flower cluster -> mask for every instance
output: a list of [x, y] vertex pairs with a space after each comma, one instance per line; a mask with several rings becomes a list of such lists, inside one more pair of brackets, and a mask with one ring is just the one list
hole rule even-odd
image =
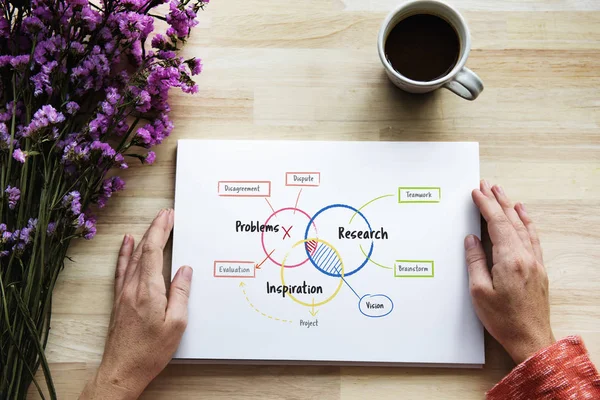
[[[62, 200], [62, 208], [49, 203], [45, 219], [40, 221], [55, 234], [92, 238], [91, 219], [80, 221], [81, 208], [104, 207], [111, 195], [125, 186], [119, 177], [103, 179], [108, 170], [115, 166], [126, 170], [130, 159], [138, 159], [147, 164], [155, 163], [156, 153], [148, 149], [161, 143], [172, 132], [173, 124], [169, 117], [168, 91], [172, 88], [179, 88], [187, 93], [194, 93], [199, 89], [191, 78], [203, 69], [198, 58], [184, 59], [176, 53], [197, 23], [197, 14], [207, 1], [168, 0], [168, 11], [163, 18], [169, 26], [164, 33], [154, 32], [154, 18], [151, 12], [165, 0], [124, 0], [106, 3], [101, 8], [82, 0], [33, 0], [28, 14], [21, 21], [11, 16], [19, 5], [9, 3], [0, 18], [0, 92], [5, 94], [4, 102], [0, 102], [0, 156], [4, 164], [12, 163], [10, 173], [0, 183], [4, 189], [0, 198], [2, 218], [12, 218], [6, 213], [15, 212], [19, 201], [23, 201], [23, 184], [19, 174], [28, 162], [37, 162], [53, 172], [42, 177], [53, 179], [51, 188]], [[0, 250], [8, 255], [15, 244], [0, 243]]]
[[[46, 302], [63, 263], [70, 240], [74, 238], [92, 239], [96, 233], [96, 219], [91, 212], [105, 206], [114, 193], [124, 189], [125, 183], [121, 178], [108, 173], [113, 168], [124, 170], [135, 160], [148, 164], [155, 163], [156, 153], [151, 149], [165, 140], [173, 130], [168, 99], [170, 89], [178, 88], [187, 93], [196, 93], [198, 88], [192, 77], [202, 72], [201, 59], [180, 57], [177, 52], [198, 23], [197, 15], [209, 0], [116, 0], [96, 2], [85, 0], [0, 0], [0, 190], [0, 272], [3, 284], [12, 285], [3, 304], [9, 315], [19, 315], [17, 294], [35, 296], [27, 319], [36, 322], [36, 331], [43, 335], [49, 330]], [[12, 339], [26, 344], [22, 353], [8, 351], [0, 341], [0, 365], [12, 366], [0, 370], [0, 397], [23, 399], [32, 376], [22, 371], [34, 371], [40, 362], [37, 346], [20, 337]], [[26, 332], [22, 319], [3, 320], [6, 313], [0, 313], [0, 337]], [[167, 22], [164, 31], [156, 32], [157, 19]], [[40, 292], [35, 294], [29, 285], [34, 285]], [[47, 385], [52, 399], [53, 385]], [[12, 331], [5, 331], [10, 322]]]

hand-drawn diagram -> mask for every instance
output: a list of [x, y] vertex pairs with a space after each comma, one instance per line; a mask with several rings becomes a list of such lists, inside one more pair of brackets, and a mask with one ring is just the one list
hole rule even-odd
[[[320, 209], [306, 210], [301, 207], [303, 191], [305, 196], [317, 194], [321, 183], [321, 174], [317, 172], [287, 172], [279, 183], [266, 180], [246, 181], [218, 181], [216, 195], [223, 197], [236, 197], [241, 206], [252, 197], [256, 201], [264, 199], [264, 215], [257, 215], [250, 219], [226, 222], [238, 232], [249, 233], [246, 237], [263, 250], [264, 258], [256, 260], [244, 260], [243, 254], [237, 254], [230, 260], [215, 260], [213, 278], [232, 278], [232, 285], [238, 285], [249, 306], [258, 316], [271, 319], [277, 323], [293, 323], [292, 319], [270, 315], [267, 310], [257, 308], [245, 291], [248, 285], [266, 285], [266, 296], [280, 296], [290, 300], [290, 306], [303, 307], [314, 317], [343, 290], [349, 290], [356, 296], [356, 304], [350, 305], [367, 318], [384, 318], [394, 312], [394, 293], [380, 293], [374, 287], [361, 287], [367, 282], [359, 280], [361, 272], [366, 267], [378, 269], [386, 279], [407, 278], [434, 278], [434, 262], [425, 253], [421, 260], [393, 259], [382, 259], [377, 257], [377, 250], [381, 242], [391, 240], [385, 227], [372, 225], [369, 219], [369, 210], [385, 202], [395, 202], [400, 207], [424, 207], [418, 204], [436, 204], [442, 201], [441, 187], [393, 187], [389, 192], [375, 197], [361, 205], [353, 205], [341, 203], [325, 204]], [[295, 204], [276, 209], [271, 204], [272, 185], [281, 185], [283, 190], [298, 191]], [[265, 280], [261, 271], [273, 268], [279, 269], [277, 282]], [[317, 320], [303, 322], [299, 325], [318, 324]]]

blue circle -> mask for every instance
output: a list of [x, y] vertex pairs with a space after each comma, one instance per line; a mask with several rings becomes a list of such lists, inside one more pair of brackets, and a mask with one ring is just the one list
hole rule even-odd
[[[307, 240], [310, 228], [318, 215], [327, 210], [333, 208], [345, 208], [350, 210], [356, 213], [361, 216], [368, 226], [369, 230], [372, 230], [370, 224], [364, 215], [358, 210], [348, 205], [342, 204], [333, 204], [323, 208], [316, 213], [310, 220], [306, 228], [304, 240]], [[365, 266], [368, 262], [372, 254], [374, 246], [373, 239], [367, 256], [360, 266], [354, 270], [348, 273], [344, 272], [344, 277], [350, 276], [357, 272]], [[308, 257], [313, 266], [323, 273], [329, 276], [336, 277], [341, 277], [341, 274], [337, 274], [328, 272], [319, 267], [314, 260], [311, 255], [308, 249], [304, 246]]]

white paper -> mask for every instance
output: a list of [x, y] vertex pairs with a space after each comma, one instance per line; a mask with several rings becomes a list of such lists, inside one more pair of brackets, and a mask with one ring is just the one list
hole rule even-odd
[[471, 199], [471, 191], [479, 185], [478, 143], [238, 141], [180, 140], [178, 144], [172, 276], [182, 264], [194, 267], [187, 328], [175, 357], [180, 359], [291, 362], [445, 364], [480, 365], [484, 363], [483, 329], [473, 310], [469, 294], [463, 240], [467, 234], [480, 234], [480, 216]]

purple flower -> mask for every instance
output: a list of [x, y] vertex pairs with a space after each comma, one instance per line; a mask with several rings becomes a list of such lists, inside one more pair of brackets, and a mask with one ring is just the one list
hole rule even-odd
[[141, 41], [137, 40], [136, 41], [135, 40], [130, 48], [130, 49], [129, 53], [132, 57], [135, 62], [135, 65], [141, 65], [142, 62], [143, 52]]
[[11, 66], [15, 69], [20, 69], [25, 67], [29, 62], [30, 58], [29, 54], [25, 54], [23, 55], [19, 55], [12, 58], [10, 62]]
[[146, 0], [122, 0], [122, 4], [126, 6], [130, 6], [131, 9], [137, 10], [139, 9], [146, 4]]
[[23, 26], [27, 32], [27, 35], [32, 39], [38, 39], [38, 33], [46, 33], [47, 29], [43, 22], [36, 16], [30, 16], [23, 19]]
[[139, 128], [136, 133], [136, 137], [140, 139], [142, 143], [149, 145], [150, 145], [154, 144], [152, 143], [153, 139], [149, 129], [153, 129], [154, 128], [150, 125], [146, 125], [146, 126]]
[[43, 94], [52, 95], [53, 89], [51, 83], [50, 75], [58, 65], [57, 61], [53, 61], [42, 65], [42, 71], [31, 77], [31, 81], [33, 82], [35, 87], [34, 92], [34, 96], [38, 97]]
[[0, 122], [6, 122], [12, 120], [13, 116], [13, 109], [15, 112], [15, 116], [18, 120], [22, 116], [24, 107], [23, 101], [19, 101], [15, 104], [12, 100], [5, 104], [5, 112], [0, 112]]
[[148, 164], [153, 164], [155, 160], [156, 157], [155, 152], [151, 151], [149, 151], [146, 156], [145, 158], [145, 162]]
[[112, 188], [113, 192], [120, 191], [124, 189], [125, 187], [125, 182], [119, 177], [113, 177], [111, 178], [112, 182]]
[[21, 149], [15, 149], [13, 153], [13, 158], [19, 162], [21, 163], [25, 163], [27, 155], [25, 151], [24, 153]]
[[145, 90], [140, 90], [136, 87], [132, 88], [132, 93], [136, 93], [136, 110], [140, 112], [144, 113], [150, 110], [151, 106], [151, 98], [149, 93]]
[[198, 91], [198, 86], [192, 83], [193, 84], [186, 83], [182, 83], [181, 86], [182, 91], [186, 93], [193, 94], [197, 93]]
[[30, 243], [34, 237], [37, 225], [37, 219], [29, 218], [27, 226], [20, 230], [19, 239], [22, 243], [26, 245]]
[[13, 253], [17, 254], [15, 255], [20, 255], [24, 252], [26, 245], [25, 243], [20, 242], [16, 242], [16, 243], [12, 248]]
[[124, 156], [120, 153], [118, 153], [115, 157], [115, 164], [116, 164], [122, 169], [126, 169], [128, 168], [128, 164], [124, 161]]
[[83, 212], [74, 220], [74, 225], [76, 229], [75, 233], [80, 235], [87, 240], [91, 240], [95, 236], [96, 232], [96, 219], [92, 216], [87, 216], [87, 218]]
[[90, 134], [93, 138], [98, 139], [102, 134], [106, 133], [107, 128], [109, 124], [108, 123], [108, 119], [103, 113], [98, 113], [95, 118], [89, 124], [89, 130]]
[[64, 38], [60, 35], [56, 35], [49, 38], [38, 43], [34, 50], [33, 57], [34, 61], [39, 65], [43, 66], [49, 64], [53, 64], [53, 68], [58, 64], [55, 60], [59, 59], [58, 55], [62, 49], [66, 48], [66, 42]]
[[82, 214], [79, 214], [75, 221], [75, 224], [76, 228], [82, 228], [85, 223], [85, 217], [84, 213], [80, 213]]
[[110, 144], [96, 140], [96, 141], [92, 142], [91, 146], [90, 147], [92, 151], [95, 151], [100, 154], [101, 157], [107, 158], [111, 158], [115, 156], [116, 154], [115, 150], [110, 146]]
[[76, 102], [72, 101], [71, 101], [67, 103], [65, 107], [68, 114], [73, 115], [75, 114], [79, 111], [80, 107]]
[[84, 53], [86, 49], [82, 43], [75, 41], [71, 41], [70, 44], [70, 49], [74, 54], [79, 55]]
[[83, 231], [83, 235], [84, 239], [89, 240], [93, 239], [97, 232], [95, 224], [96, 223], [91, 220], [87, 220], [84, 225]]
[[28, 228], [24, 228], [20, 230], [20, 235], [19, 239], [26, 244], [27, 244], [30, 242], [31, 238], [31, 230]]
[[63, 197], [62, 206], [70, 210], [72, 215], [77, 216], [81, 213], [81, 202], [80, 204], [81, 197], [79, 191], [72, 191]]
[[68, 165], [73, 164], [81, 164], [89, 159], [90, 149], [87, 145], [81, 145], [74, 139], [72, 139], [65, 144], [63, 151], [62, 161]]
[[202, 65], [201, 60], [196, 58], [193, 58], [186, 61], [186, 62], [191, 71], [192, 75], [197, 75], [201, 73], [202, 71]]
[[56, 231], [57, 223], [55, 222], [50, 222], [48, 225], [47, 230], [47, 234], [48, 236], [52, 236], [54, 235]]
[[9, 134], [8, 133], [6, 124], [4, 122], [0, 122], [0, 149], [5, 148], [9, 148], [11, 139]]
[[110, 64], [106, 55], [102, 51], [101, 46], [94, 46], [94, 47], [89, 55], [80, 61], [78, 65], [72, 69], [70, 80], [77, 87], [76, 94], [82, 95], [92, 90], [100, 90], [103, 86], [107, 77], [111, 73]]
[[33, 117], [31, 121], [28, 126], [24, 129], [23, 135], [27, 137], [31, 137], [38, 133], [42, 131], [46, 128], [61, 123], [65, 121], [64, 115], [56, 110], [53, 106], [49, 105], [44, 105], [35, 112]]
[[176, 35], [181, 38], [189, 36], [190, 29], [199, 23], [195, 20], [196, 14], [192, 7], [186, 7], [177, 0], [171, 0], [170, 5], [170, 11], [166, 19], [170, 27], [167, 31], [167, 35]]
[[156, 48], [161, 50], [166, 48], [168, 42], [167, 38], [164, 35], [160, 34], [156, 34], [152, 39], [151, 43], [152, 47]]
[[16, 206], [20, 198], [20, 191], [17, 187], [13, 187], [9, 185], [5, 190], [5, 193], [8, 194], [8, 201], [9, 209], [13, 210]]
[[106, 204], [107, 200], [111, 197], [113, 193], [119, 191], [123, 190], [125, 186], [125, 182], [119, 177], [115, 176], [107, 179], [103, 182], [102, 186], [102, 190], [97, 202], [98, 206], [102, 209]]
[[106, 100], [112, 105], [116, 105], [121, 98], [120, 93], [119, 95], [118, 91], [115, 87], [111, 87], [107, 89], [106, 94]]
[[101, 104], [101, 108], [103, 113], [108, 117], [110, 117], [114, 115], [115, 111], [114, 107], [108, 102], [107, 101], [103, 101]]
[[80, 6], [84, 6], [88, 4], [88, 1], [86, 0], [67, 0], [67, 3], [71, 6], [75, 7]]
[[174, 51], [170, 50], [160, 50], [157, 54], [158, 58], [165, 60], [169, 60], [174, 58], [176, 57], [176, 53]]
[[4, 251], [0, 251], [0, 258], [1, 258], [5, 257], [9, 255], [9, 251], [7, 250], [2, 250]]
[[0, 237], [0, 242], [3, 243], [7, 243], [12, 240], [13, 235], [11, 232], [7, 231], [3, 233], [1, 239]]
[[139, 39], [145, 39], [153, 29], [153, 18], [147, 15], [141, 14], [134, 12], [128, 12], [124, 13], [119, 13], [117, 21], [120, 35], [121, 33], [127, 41], [133, 42]]
[[92, 31], [96, 29], [96, 26], [102, 22], [102, 14], [88, 6], [83, 6], [81, 13], [82, 20], [87, 24], [87, 28]]
[[12, 56], [8, 55], [3, 55], [1, 56], [0, 57], [0, 67], [4, 67], [10, 65], [10, 61], [12, 60]]

